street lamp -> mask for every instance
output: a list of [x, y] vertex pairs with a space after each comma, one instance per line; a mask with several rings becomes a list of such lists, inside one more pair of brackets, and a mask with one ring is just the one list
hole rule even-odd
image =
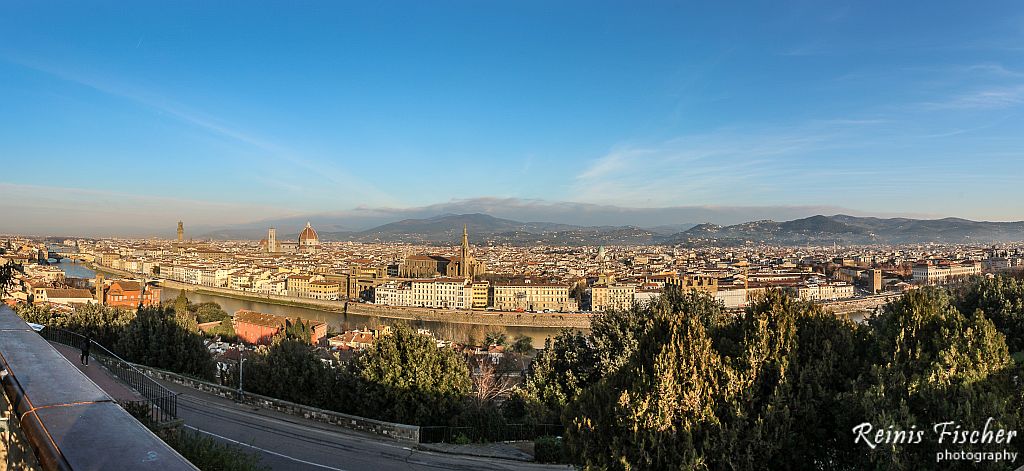
[[240, 402], [244, 394], [243, 385], [243, 365], [245, 360], [243, 357], [243, 352], [245, 351], [240, 348], [239, 351], [239, 376], [238, 395], [238, 399]]

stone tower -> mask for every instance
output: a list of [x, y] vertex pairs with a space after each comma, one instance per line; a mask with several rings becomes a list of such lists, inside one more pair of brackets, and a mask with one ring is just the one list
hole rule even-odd
[[179, 242], [183, 242], [184, 232], [183, 226], [183, 222], [182, 221], [178, 221], [177, 230], [177, 241]]
[[276, 233], [276, 228], [272, 227], [268, 229], [267, 246], [267, 250], [271, 253], [278, 252], [277, 246]]
[[464, 230], [462, 238], [461, 254], [461, 258], [459, 266], [459, 275], [465, 278], [471, 277], [470, 258], [468, 236], [468, 227], [464, 223]]
[[97, 273], [95, 279], [95, 298], [98, 304], [103, 305], [104, 303], [104, 277], [102, 273]]

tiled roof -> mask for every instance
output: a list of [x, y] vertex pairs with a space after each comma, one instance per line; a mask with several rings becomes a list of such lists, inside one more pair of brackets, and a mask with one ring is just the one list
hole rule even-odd
[[[245, 309], [241, 309], [235, 312], [234, 318], [235, 322], [241, 322], [268, 327], [283, 327], [286, 319], [294, 322], [294, 319]], [[302, 319], [312, 327], [315, 327], [326, 323], [322, 321], [310, 319]]]
[[67, 289], [45, 288], [47, 298], [92, 298], [92, 293], [87, 289]]
[[136, 281], [116, 281], [110, 285], [112, 289], [114, 284], [118, 284], [123, 291], [141, 291], [141, 284]]

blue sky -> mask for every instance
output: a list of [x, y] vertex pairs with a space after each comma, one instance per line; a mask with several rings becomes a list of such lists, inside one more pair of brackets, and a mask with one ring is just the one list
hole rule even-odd
[[782, 208], [795, 206], [834, 207], [860, 214], [912, 214], [1000, 220], [1024, 219], [1024, 5], [1020, 3], [916, 2], [471, 2], [5, 2], [0, 7], [0, 208], [31, 229], [43, 227], [33, 217], [43, 211], [70, 224], [131, 224], [116, 220], [129, 213], [139, 224], [181, 218], [208, 224], [250, 221], [266, 217], [370, 208], [408, 208], [487, 197], [647, 208], [692, 206]]

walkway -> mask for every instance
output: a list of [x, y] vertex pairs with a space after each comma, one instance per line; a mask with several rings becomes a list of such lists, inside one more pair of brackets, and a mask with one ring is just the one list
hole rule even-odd
[[80, 350], [61, 344], [54, 342], [49, 342], [52, 346], [97, 385], [117, 402], [138, 401], [146, 399], [130, 388], [115, 377], [94, 358], [90, 359], [89, 366], [82, 365], [80, 362]]

